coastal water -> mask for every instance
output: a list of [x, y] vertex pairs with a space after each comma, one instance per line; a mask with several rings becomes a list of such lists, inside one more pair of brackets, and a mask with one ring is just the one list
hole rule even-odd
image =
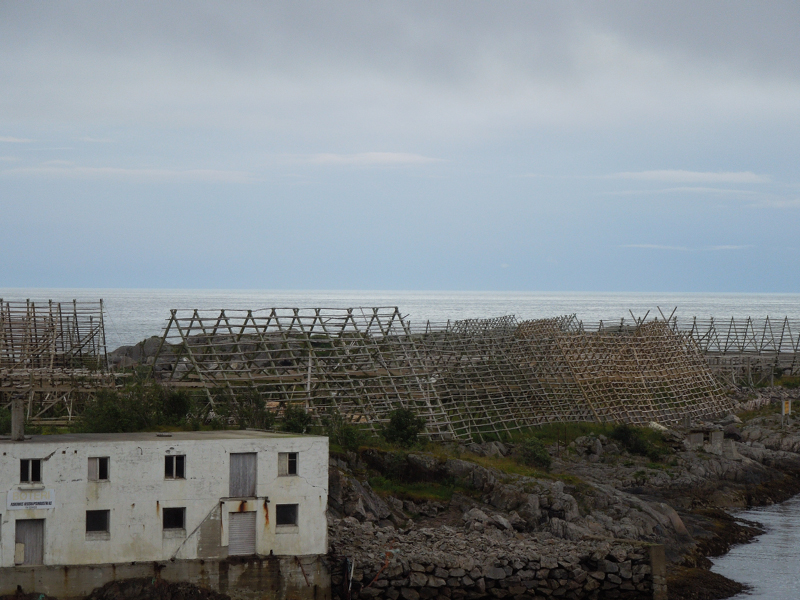
[[412, 323], [443, 322], [449, 320], [514, 315], [519, 319], [543, 318], [575, 313], [583, 322], [616, 321], [623, 317], [657, 315], [659, 306], [667, 316], [677, 307], [676, 315], [682, 320], [695, 316], [705, 318], [755, 317], [800, 317], [800, 294], [625, 293], [390, 291], [301, 291], [114, 289], [60, 289], [0, 288], [0, 298], [7, 300], [104, 300], [106, 313], [106, 336], [109, 349], [135, 343], [149, 336], [160, 335], [172, 309], [259, 309], [277, 307], [315, 307], [336, 308], [382, 306], [397, 306]]
[[753, 542], [735, 547], [730, 552], [714, 561], [713, 571], [739, 582], [747, 584], [753, 588], [748, 592], [737, 595], [735, 599], [762, 600], [797, 600], [800, 596], [800, 496], [796, 496], [785, 502], [767, 507], [761, 507], [736, 513], [741, 518], [761, 523], [767, 531]]

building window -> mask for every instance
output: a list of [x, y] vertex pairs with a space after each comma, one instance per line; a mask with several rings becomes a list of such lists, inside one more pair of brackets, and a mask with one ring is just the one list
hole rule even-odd
[[41, 459], [21, 459], [20, 464], [20, 483], [39, 483], [42, 481], [41, 474]]
[[185, 530], [185, 508], [181, 507], [182, 508], [163, 508], [163, 530]]
[[279, 476], [290, 476], [298, 474], [298, 453], [278, 453], [279, 465]]
[[93, 457], [88, 459], [88, 481], [105, 481], [109, 480], [109, 457]]
[[185, 479], [185, 455], [168, 456], [165, 457], [165, 479]]
[[87, 539], [110, 539], [110, 510], [90, 510], [86, 512], [86, 525], [85, 527]]
[[298, 504], [278, 504], [276, 507], [276, 526], [298, 526]]

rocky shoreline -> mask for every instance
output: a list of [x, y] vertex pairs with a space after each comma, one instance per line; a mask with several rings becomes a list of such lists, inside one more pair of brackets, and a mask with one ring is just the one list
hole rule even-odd
[[[709, 557], [723, 554], [734, 544], [746, 542], [761, 531], [755, 525], [736, 521], [725, 510], [780, 502], [800, 492], [800, 422], [788, 417], [781, 428], [781, 416], [766, 408], [761, 415], [745, 414], [744, 424], [733, 414], [720, 420], [662, 432], [674, 451], [661, 463], [628, 453], [610, 438], [591, 435], [576, 439], [567, 449], [551, 447], [552, 467], [548, 476], [536, 477], [505, 472], [486, 461], [494, 457], [499, 464], [514, 452], [513, 445], [497, 442], [445, 448], [430, 452], [397, 453], [368, 448], [331, 457], [329, 509], [332, 570], [335, 596], [347, 581], [351, 598], [426, 600], [433, 598], [504, 598], [526, 600], [549, 597], [580, 598], [660, 597], [661, 581], [652, 582], [651, 549], [664, 547], [669, 598], [702, 600], [728, 597], [742, 590], [742, 586], [709, 571]], [[448, 501], [415, 501], [396, 494], [376, 493], [367, 481], [378, 473], [409, 482], [450, 482], [457, 490]], [[786, 397], [800, 399], [799, 391], [773, 388], [738, 398], [740, 411], [773, 405]], [[341, 565], [344, 558], [355, 562], [352, 583], [343, 575]]]

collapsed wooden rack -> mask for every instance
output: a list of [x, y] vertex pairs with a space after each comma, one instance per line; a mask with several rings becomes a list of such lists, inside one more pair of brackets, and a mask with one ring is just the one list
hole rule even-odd
[[587, 331], [575, 316], [520, 322], [513, 317], [458, 321], [411, 330], [396, 307], [342, 309], [275, 308], [257, 311], [172, 311], [152, 370], [156, 379], [166, 386], [204, 389], [213, 405], [213, 390], [227, 390], [231, 397], [256, 393], [274, 408], [299, 403], [319, 420], [334, 412], [351, 421], [376, 429], [396, 407], [409, 407], [427, 419], [427, 435], [436, 439], [463, 439], [491, 437], [550, 422], [587, 421], [643, 423], [674, 423], [688, 416], [698, 418], [727, 412], [731, 406], [690, 334], [673, 329], [666, 321], [641, 322], [622, 330]]
[[[767, 383], [775, 376], [800, 375], [800, 320], [679, 319], [673, 315], [585, 323], [572, 316], [521, 322], [512, 316], [431, 323], [413, 328], [396, 307], [359, 308], [276, 308], [260, 310], [172, 310], [151, 369], [155, 380], [174, 389], [197, 389], [213, 407], [217, 393], [224, 390], [233, 401], [256, 394], [274, 411], [293, 403], [304, 407], [318, 420], [333, 412], [376, 430], [396, 407], [409, 407], [426, 417], [430, 438], [463, 439], [501, 435], [543, 423], [577, 421], [664, 423], [722, 413], [731, 408], [720, 386]], [[103, 302], [6, 301], [0, 298], [0, 409], [16, 398], [25, 398], [28, 421], [59, 424], [71, 422], [98, 390], [116, 387], [120, 378], [107, 367]]]

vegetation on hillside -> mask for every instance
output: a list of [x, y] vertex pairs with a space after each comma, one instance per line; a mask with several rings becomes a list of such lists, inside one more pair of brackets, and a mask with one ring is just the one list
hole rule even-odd
[[390, 444], [394, 444], [404, 447], [411, 447], [419, 441], [419, 435], [424, 431], [426, 424], [424, 417], [419, 416], [412, 410], [408, 408], [398, 408], [390, 413], [389, 420], [384, 426], [381, 432], [383, 439]]

